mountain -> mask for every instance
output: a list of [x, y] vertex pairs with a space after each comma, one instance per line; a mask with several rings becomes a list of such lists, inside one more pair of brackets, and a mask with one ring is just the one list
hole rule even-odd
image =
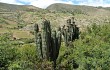
[[88, 6], [83, 6], [85, 5], [79, 6], [81, 5], [76, 5], [64, 4], [60, 3], [57, 3], [53, 4], [47, 7], [47, 9], [53, 11], [66, 12], [82, 12], [82, 13], [86, 12], [86, 13], [90, 12], [94, 12], [98, 10], [96, 7]]
[[46, 9], [51, 11], [54, 12], [56, 12], [69, 13], [73, 14], [76, 19], [76, 22], [80, 25], [82, 26], [83, 23], [84, 27], [86, 24], [86, 26], [92, 24], [93, 23], [102, 24], [107, 22], [107, 24], [110, 20], [110, 16], [109, 18], [110, 14], [110, 8], [108, 7], [96, 7], [90, 6], [80, 5], [76, 5], [64, 4], [60, 3], [56, 3], [54, 4], [53, 4], [47, 7]]
[[41, 8], [35, 7], [31, 5], [16, 5], [12, 4], [0, 3], [0, 12], [9, 12], [22, 11], [30, 11], [28, 10], [33, 11], [41, 10]]
[[57, 3], [53, 4], [47, 7], [46, 9], [53, 11], [62, 12], [71, 12], [69, 13], [74, 12], [79, 13], [77, 12], [82, 13], [88, 13], [86, 14], [90, 13], [88, 14], [99, 12], [97, 11], [101, 12], [101, 10], [110, 11], [110, 7], [99, 7], [101, 6], [97, 7], [90, 6], [80, 5], [76, 5], [64, 4], [60, 3]]

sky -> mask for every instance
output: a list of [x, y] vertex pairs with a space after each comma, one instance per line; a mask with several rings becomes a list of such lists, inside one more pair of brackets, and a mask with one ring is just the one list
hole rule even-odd
[[110, 7], [110, 0], [0, 0], [0, 2], [12, 4], [23, 5], [31, 5], [41, 8], [45, 8], [54, 3], [61, 3], [75, 5], [82, 5], [95, 6], [109, 7]]

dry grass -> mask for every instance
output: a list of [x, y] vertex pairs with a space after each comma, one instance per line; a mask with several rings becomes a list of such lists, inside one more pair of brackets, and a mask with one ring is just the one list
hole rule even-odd
[[13, 33], [13, 37], [20, 38], [34, 38], [34, 36], [29, 32], [31, 31], [27, 31], [17, 30], [13, 30], [12, 33]]

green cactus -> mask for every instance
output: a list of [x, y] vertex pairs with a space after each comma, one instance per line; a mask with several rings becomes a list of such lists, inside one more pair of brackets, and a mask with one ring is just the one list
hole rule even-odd
[[74, 34], [75, 39], [79, 39], [79, 33], [80, 35], [79, 30], [79, 29], [76, 25], [75, 27], [75, 36]]
[[71, 24], [71, 19], [68, 19], [67, 21], [67, 25]]
[[79, 38], [79, 29], [80, 28], [76, 27], [74, 20], [74, 17], [72, 17], [72, 18], [67, 20], [67, 25], [63, 27], [62, 32], [62, 33], [64, 37], [64, 41], [66, 46], [69, 46], [69, 42], [73, 42], [74, 40]]
[[37, 52], [38, 55], [38, 57], [41, 61], [43, 56], [42, 51], [42, 43], [41, 32], [40, 34], [38, 24], [35, 24], [34, 27], [35, 32], [35, 36], [36, 40], [35, 38], [37, 48], [38, 54]]
[[55, 30], [51, 32], [51, 30], [50, 21], [46, 20], [43, 20], [41, 30], [41, 32], [39, 32], [39, 30], [38, 25], [35, 25], [35, 33], [36, 31], [35, 35], [36, 39], [36, 43], [38, 51], [38, 55], [39, 59], [40, 59], [44, 60], [42, 59], [50, 60], [54, 62], [54, 66], [53, 64], [55, 70], [56, 64], [56, 60], [59, 54], [59, 50], [61, 45], [61, 28], [59, 28], [57, 32]]
[[57, 33], [56, 38], [57, 36], [57, 52], [56, 50], [57, 54], [56, 52], [56, 57], [58, 57], [59, 51], [61, 44], [61, 28], [59, 26]]
[[[74, 17], [72, 17], [72, 18], [67, 20], [67, 26], [64, 26], [61, 32], [61, 28], [59, 28], [56, 34], [56, 31], [53, 31], [51, 34], [51, 30], [50, 21], [49, 21], [45, 19], [44, 19], [42, 23], [41, 34], [40, 32], [41, 38], [40, 37], [41, 41], [40, 44], [41, 48], [40, 47], [41, 51], [41, 53], [39, 50], [41, 57], [42, 55], [42, 58], [49, 60], [51, 60], [57, 59], [59, 53], [59, 49], [61, 44], [61, 34], [63, 34], [64, 38], [65, 45], [68, 46], [69, 46], [69, 42], [71, 41], [75, 41], [74, 40], [79, 38], [79, 29], [80, 28], [76, 27], [74, 20]], [[37, 24], [35, 24], [35, 31], [36, 33], [35, 34], [37, 40], [37, 33], [39, 33], [39, 29]], [[38, 38], [39, 40], [39, 35]], [[53, 58], [54, 55], [54, 59]], [[37, 46], [37, 43], [36, 44]], [[38, 44], [39, 46], [39, 43]], [[55, 53], [56, 52], [58, 53]]]
[[55, 30], [53, 31], [52, 32], [52, 36], [51, 34], [52, 38], [51, 41], [52, 39], [51, 45], [52, 43], [52, 57], [51, 55], [52, 60], [54, 63], [53, 62], [54, 65], [53, 66], [55, 70], [56, 66], [56, 60], [59, 54], [59, 50], [61, 45], [61, 30], [60, 32], [61, 29], [59, 27], [57, 34]]
[[37, 45], [38, 57], [38, 58], [42, 60], [43, 56], [42, 51], [42, 41], [40, 32], [38, 32], [37, 35], [37, 41], [36, 39], [37, 43], [36, 41]]
[[35, 37], [36, 39], [34, 40], [37, 40], [37, 34], [39, 30], [38, 24], [36, 24], [34, 25]]
[[46, 20], [43, 20], [42, 25], [42, 34], [41, 32], [42, 36], [42, 45], [43, 57], [48, 60], [51, 58], [52, 49], [51, 42], [51, 32], [50, 21]]
[[47, 39], [46, 41], [47, 37], [46, 24], [46, 23], [45, 19], [42, 23], [42, 29], [41, 33], [42, 37], [42, 47], [43, 59], [48, 58], [46, 57], [47, 51], [46, 53], [47, 47]]
[[57, 47], [56, 38], [56, 31], [52, 31], [52, 43], [51, 41], [52, 47], [52, 54], [53, 52], [52, 60], [55, 60], [56, 58], [56, 45]]
[[46, 26], [47, 34], [46, 33], [47, 37], [47, 59], [49, 60], [50, 59], [51, 51], [52, 51], [51, 48], [51, 39], [50, 41], [51, 37], [51, 32], [50, 21], [47, 20]]
[[71, 24], [72, 24], [76, 23], [74, 21], [74, 17], [71, 17]]
[[68, 46], [67, 34], [67, 30], [65, 28], [64, 31], [64, 41], [66, 46]]
[[34, 27], [35, 32], [37, 33], [39, 30], [38, 24], [35, 24]]
[[45, 19], [42, 21], [41, 26], [42, 24], [41, 31], [40, 33], [39, 29], [38, 24], [35, 24], [34, 28], [35, 32], [36, 44], [38, 51], [37, 49], [38, 53], [38, 58], [42, 60], [46, 60], [53, 61], [53, 66], [55, 70], [56, 66], [56, 61], [59, 54], [59, 50], [61, 45], [61, 38], [62, 40], [61, 36], [63, 33], [65, 45], [68, 46], [69, 46], [69, 42], [79, 38], [79, 28], [75, 25], [74, 18], [73, 16], [72, 18], [67, 20], [67, 25], [68, 26], [64, 25], [61, 30], [60, 26], [57, 31], [55, 30], [54, 29], [51, 33], [51, 30], [50, 21], [49, 21]]

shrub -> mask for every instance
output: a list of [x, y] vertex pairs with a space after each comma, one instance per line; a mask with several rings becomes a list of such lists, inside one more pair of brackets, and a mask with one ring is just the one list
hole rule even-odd
[[64, 46], [62, 46], [61, 50], [60, 48], [60, 53], [61, 53], [58, 59], [59, 63], [57, 64], [61, 65], [66, 68], [70, 70], [76, 69], [77, 68], [79, 70], [92, 70], [90, 69], [97, 70], [109, 70], [110, 68], [110, 53], [109, 55], [110, 49], [110, 27], [109, 29], [110, 25], [109, 24], [103, 25], [98, 25], [94, 24], [90, 27], [88, 27], [88, 31], [83, 33], [81, 33], [80, 39], [74, 41], [74, 46], [68, 47], [68, 48]]

